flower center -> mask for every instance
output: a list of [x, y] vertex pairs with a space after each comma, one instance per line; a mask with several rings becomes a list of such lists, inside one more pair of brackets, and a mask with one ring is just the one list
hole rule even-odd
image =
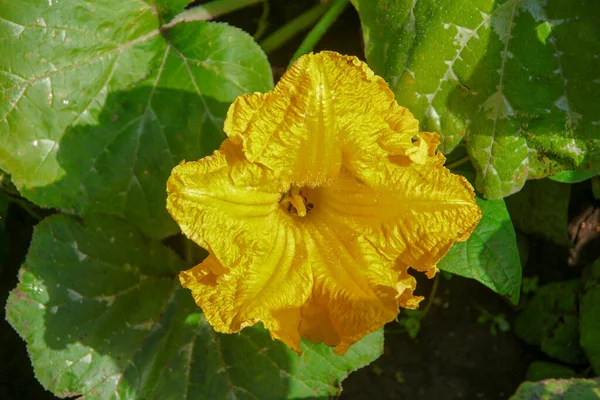
[[313, 209], [314, 205], [308, 201], [307, 196], [308, 189], [301, 189], [296, 187], [292, 187], [289, 192], [285, 193], [282, 197], [280, 203], [284, 208], [287, 212], [295, 216], [304, 217]]

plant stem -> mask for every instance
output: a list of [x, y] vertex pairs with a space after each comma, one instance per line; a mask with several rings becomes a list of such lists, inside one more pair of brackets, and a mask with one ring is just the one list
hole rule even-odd
[[269, 54], [276, 50], [286, 43], [289, 40], [300, 32], [307, 29], [315, 23], [326, 11], [329, 7], [329, 3], [320, 3], [307, 11], [285, 25], [270, 35], [259, 43], [265, 53]]
[[451, 169], [455, 168], [469, 161], [470, 160], [469, 156], [465, 156], [449, 164], [445, 165], [446, 168]]
[[431, 291], [425, 307], [421, 315], [420, 314], [420, 319], [424, 319], [431, 307], [435, 298], [435, 297], [438, 287], [441, 273], [437, 273], [435, 277]]
[[4, 192], [12, 196], [18, 197], [21, 195], [20, 194], [16, 187], [11, 180], [11, 178], [9, 174], [0, 169], [0, 192]]
[[216, 0], [207, 4], [199, 6], [186, 10], [179, 14], [172, 20], [163, 26], [163, 29], [167, 29], [181, 22], [200, 21], [207, 21], [248, 6], [262, 2], [264, 0]]
[[14, 203], [16, 204], [25, 211], [33, 218], [39, 221], [40, 221], [44, 218], [39, 214], [35, 210], [29, 202], [21, 198], [20, 198], [9, 196], [9, 201]]
[[288, 67], [292, 65], [298, 58], [312, 51], [314, 47], [319, 41], [329, 28], [337, 19], [349, 3], [349, 0], [333, 0], [331, 6], [306, 37], [292, 57]]
[[259, 18], [257, 29], [253, 36], [255, 41], [257, 41], [262, 37], [268, 26], [268, 17], [270, 12], [270, 8], [268, 0], [262, 0], [263, 10], [260, 19]]

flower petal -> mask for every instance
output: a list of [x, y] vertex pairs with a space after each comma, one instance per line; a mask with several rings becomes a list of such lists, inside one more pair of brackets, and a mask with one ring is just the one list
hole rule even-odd
[[291, 229], [286, 229], [282, 224], [276, 233], [272, 249], [268, 255], [253, 265], [240, 264], [230, 269], [224, 268], [214, 256], [210, 255], [202, 263], [191, 269], [180, 273], [180, 279], [182, 286], [190, 289], [197, 304], [201, 307], [206, 318], [216, 331], [224, 333], [233, 333], [260, 322], [271, 332], [271, 336], [282, 341], [290, 348], [300, 353], [300, 333], [298, 329], [301, 317], [300, 309], [310, 295], [312, 280], [310, 269], [306, 264], [306, 254], [298, 240]]
[[274, 227], [278, 224], [279, 200], [285, 188], [264, 168], [246, 161], [239, 148], [228, 140], [213, 155], [194, 162], [182, 163], [174, 168], [167, 184], [167, 208], [185, 235], [214, 254], [221, 263], [229, 268], [238, 264], [252, 265], [254, 259], [260, 258], [270, 251], [275, 234]]
[[349, 230], [334, 229], [328, 220], [315, 217], [306, 233], [308, 254], [314, 280], [311, 296], [301, 309], [300, 334], [315, 343], [323, 342], [330, 346], [335, 346], [335, 353], [343, 355], [348, 348], [364, 336], [396, 318], [399, 310], [399, 299], [404, 293], [406, 287], [402, 286], [402, 293], [398, 292], [398, 281], [404, 279], [394, 267], [394, 261], [381, 256], [373, 245], [360, 236]]
[[409, 266], [432, 276], [438, 269], [434, 266], [456, 241], [466, 240], [481, 216], [469, 182], [443, 168], [444, 156], [436, 151], [440, 136], [433, 133], [418, 133], [418, 123], [409, 111], [397, 105], [386, 83], [356, 58], [325, 52], [300, 58], [270, 93], [240, 96], [230, 107], [224, 128], [229, 137], [213, 156], [176, 167], [168, 183], [168, 208], [186, 235], [210, 251], [210, 255], [202, 264], [180, 274], [181, 283], [192, 290], [194, 298], [217, 331], [230, 333], [260, 322], [277, 338], [299, 353], [300, 336], [335, 347], [336, 353], [343, 354], [351, 344], [395, 318], [399, 307], [416, 308], [423, 297], [413, 295], [417, 282], [408, 272]]
[[273, 91], [266, 94], [258, 94], [239, 96], [230, 108], [224, 126], [225, 131], [233, 140], [242, 140], [244, 152], [250, 161], [260, 163], [270, 168], [279, 176], [302, 186], [316, 186], [334, 179], [341, 165], [341, 152], [339, 132], [335, 130], [333, 100], [330, 82], [322, 64], [309, 57], [302, 57], [284, 76]]
[[[414, 149], [411, 140], [418, 132], [418, 122], [407, 109], [398, 106], [386, 82], [371, 71], [366, 64], [355, 58], [331, 52], [322, 52], [301, 57], [284, 75], [273, 91], [266, 94], [257, 93], [238, 97], [229, 110], [224, 129], [230, 138], [243, 145], [243, 150], [249, 161], [261, 163], [275, 172], [277, 176], [301, 186], [314, 187], [330, 183], [338, 174], [343, 161], [358, 164], [365, 158], [388, 157], [391, 148], [402, 156], [406, 149]], [[388, 150], [383, 150], [381, 141], [388, 144]]]
[[395, 268], [398, 272], [398, 280], [396, 287], [399, 294], [398, 299], [398, 303], [400, 307], [408, 309], [417, 309], [420, 302], [425, 298], [422, 296], [414, 296], [413, 292], [416, 288], [416, 279], [408, 273], [408, 266], [397, 260]]
[[335, 352], [342, 355], [349, 346], [396, 317], [399, 305], [416, 307], [421, 298], [412, 295], [416, 282], [407, 272], [407, 268], [394, 268], [394, 261], [380, 257], [372, 245], [350, 231], [336, 232], [329, 227], [328, 221], [315, 217], [312, 221], [298, 225], [281, 223], [278, 228], [271, 252], [252, 266], [239, 264], [232, 268], [224, 268], [212, 254], [201, 264], [179, 275], [183, 286], [190, 289], [210, 324], [219, 332], [231, 333], [259, 322], [271, 331], [272, 337], [278, 338], [300, 354], [300, 338], [304, 337], [316, 343], [324, 342], [330, 346], [336, 346]]
[[430, 277], [437, 271], [435, 265], [445, 254], [455, 242], [466, 240], [477, 224], [481, 216], [481, 212], [475, 201], [472, 187], [463, 177], [452, 174], [442, 166], [436, 166], [439, 161], [434, 155], [424, 166], [412, 162], [408, 167], [389, 164], [386, 170], [369, 170], [357, 179], [345, 169], [335, 184], [319, 190], [319, 203], [333, 225], [340, 224], [362, 234], [391, 259], [398, 257], [401, 262], [418, 270], [427, 272]]

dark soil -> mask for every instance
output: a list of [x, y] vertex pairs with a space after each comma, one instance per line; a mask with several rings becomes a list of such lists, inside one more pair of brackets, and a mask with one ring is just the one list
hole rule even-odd
[[[384, 355], [370, 366], [353, 373], [344, 381], [342, 399], [354, 400], [365, 399], [416, 399], [439, 400], [470, 399], [507, 399], [524, 379], [528, 364], [536, 358], [511, 332], [498, 332], [494, 335], [491, 331], [491, 323], [478, 323], [477, 319], [487, 312], [492, 315], [504, 314], [510, 323], [516, 314], [505, 300], [475, 281], [454, 276], [449, 280], [441, 278], [433, 306], [421, 324], [421, 330], [416, 338], [412, 339], [406, 334], [386, 334]], [[386, 325], [386, 331], [398, 329], [398, 323]], [[427, 294], [426, 290], [421, 289], [420, 294]], [[420, 288], [424, 288], [423, 282], [419, 282]]]

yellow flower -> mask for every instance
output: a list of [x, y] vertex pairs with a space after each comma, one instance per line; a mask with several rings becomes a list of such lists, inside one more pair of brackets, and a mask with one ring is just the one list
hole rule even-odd
[[358, 59], [330, 52], [300, 57], [270, 93], [239, 96], [230, 107], [224, 127], [228, 137], [214, 155], [175, 167], [168, 182], [168, 210], [186, 235], [211, 253], [205, 261], [180, 275], [182, 286], [189, 288], [209, 323], [219, 332], [232, 333], [260, 322], [277, 338], [299, 353], [301, 337], [335, 347], [335, 352], [342, 355], [349, 346], [396, 317], [400, 307], [416, 308], [423, 297], [412, 295], [417, 283], [407, 268], [435, 275], [437, 263], [455, 242], [466, 240], [481, 217], [472, 188], [463, 177], [451, 174], [443, 165], [445, 158], [434, 150], [439, 143], [437, 133], [418, 133], [418, 123], [408, 109], [398, 106], [387, 84]]

